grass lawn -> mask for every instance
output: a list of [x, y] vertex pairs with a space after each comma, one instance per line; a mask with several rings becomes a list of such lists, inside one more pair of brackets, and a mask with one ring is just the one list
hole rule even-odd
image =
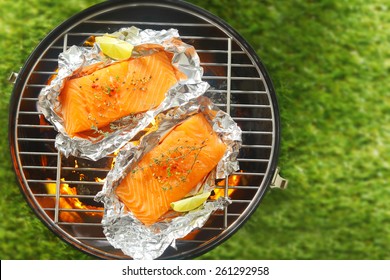
[[[321, 1], [189, 0], [225, 20], [247, 39], [263, 61], [273, 80], [278, 97], [282, 124], [282, 141], [279, 162], [283, 176], [289, 179], [289, 187], [285, 191], [275, 190], [268, 193], [253, 216], [235, 235], [215, 249], [204, 255], [199, 259], [390, 259], [390, 65], [390, 11], [384, 1], [348, 1], [326, 0]], [[49, 231], [32, 212], [19, 191], [11, 165], [8, 146], [8, 108], [12, 87], [6, 80], [11, 71], [18, 71], [34, 48], [47, 33], [73, 14], [101, 1], [93, 0], [70, 0], [66, 1], [40, 0], [0, 0], [0, 174], [1, 189], [0, 198], [0, 259], [91, 259], [91, 257], [66, 244]]]

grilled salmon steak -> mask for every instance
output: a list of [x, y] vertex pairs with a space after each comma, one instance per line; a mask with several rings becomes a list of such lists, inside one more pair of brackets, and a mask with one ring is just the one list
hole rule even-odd
[[170, 203], [182, 199], [216, 166], [223, 156], [227, 148], [226, 146], [214, 131], [202, 112], [190, 117], [172, 130], [161, 140], [159, 144], [146, 154], [119, 184], [115, 191], [119, 198], [130, 211], [142, 222], [146, 225], [150, 225], [158, 221], [160, 217], [170, 209]]
[[101, 63], [95, 66], [91, 66], [84, 69], [82, 76], [76, 75], [65, 82], [62, 90], [59, 96], [59, 100], [61, 104], [60, 113], [64, 121], [64, 126], [68, 135], [72, 137], [83, 131], [97, 130], [108, 125], [112, 122], [128, 115], [146, 111], [157, 107], [163, 100], [167, 91], [181, 79], [185, 75], [178, 71], [171, 63], [172, 55], [162, 50], [160, 50], [149, 55], [130, 59], [120, 62], [115, 63], [103, 68]]

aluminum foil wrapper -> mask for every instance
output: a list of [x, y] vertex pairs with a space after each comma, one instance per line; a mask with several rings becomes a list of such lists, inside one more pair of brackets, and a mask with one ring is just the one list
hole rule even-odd
[[198, 55], [193, 47], [182, 42], [176, 29], [163, 30], [159, 31], [151, 30], [141, 30], [135, 27], [121, 29], [111, 35], [135, 45], [132, 56], [139, 56], [146, 55], [154, 51], [153, 48], [144, 50], [141, 46], [146, 44], [164, 48], [164, 50], [173, 54], [172, 65], [186, 75], [187, 79], [177, 83], [166, 93], [166, 97], [160, 105], [154, 109], [147, 112], [129, 116], [120, 119], [110, 125], [110, 131], [93, 139], [89, 137], [71, 137], [65, 132], [64, 121], [59, 113], [61, 106], [58, 98], [66, 80], [76, 72], [85, 67], [103, 61], [106, 65], [115, 62], [103, 55], [96, 44], [92, 47], [72, 46], [67, 50], [59, 55], [58, 74], [40, 93], [37, 108], [55, 128], [58, 132], [55, 143], [56, 148], [67, 157], [71, 155], [92, 160], [98, 160], [112, 153], [122, 147], [131, 139], [150, 124], [158, 114], [173, 107], [180, 106], [201, 95], [209, 88], [209, 84], [202, 80], [203, 72]]
[[107, 175], [102, 191], [96, 195], [95, 200], [104, 202], [105, 208], [102, 223], [105, 234], [109, 242], [116, 248], [120, 249], [127, 255], [135, 259], [155, 259], [161, 256], [169, 246], [175, 247], [175, 240], [185, 236], [193, 230], [202, 227], [212, 213], [218, 209], [222, 209], [230, 203], [228, 198], [220, 197], [216, 200], [209, 200], [201, 207], [186, 213], [169, 215], [164, 219], [150, 226], [146, 226], [131, 213], [118, 198], [115, 193], [115, 188], [145, 154], [158, 144], [160, 139], [172, 128], [190, 116], [199, 112], [203, 113], [217, 134], [228, 147], [223, 157], [213, 171], [208, 175], [206, 179], [195, 188], [194, 192], [210, 191], [215, 188], [215, 179], [224, 179], [234, 171], [239, 169], [237, 157], [242, 142], [241, 130], [228, 114], [218, 109], [209, 98], [202, 96], [189, 102], [182, 106], [171, 109], [158, 115], [156, 119], [159, 127], [152, 132], [143, 136], [138, 143], [129, 142], [120, 151], [116, 158], [114, 167]]

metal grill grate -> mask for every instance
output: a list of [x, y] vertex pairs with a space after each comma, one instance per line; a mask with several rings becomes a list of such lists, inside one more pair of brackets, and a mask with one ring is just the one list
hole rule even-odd
[[[122, 27], [135, 26], [142, 29], [160, 29], [177, 28], [184, 42], [191, 44], [196, 48], [205, 71], [204, 78], [211, 86], [207, 94], [220, 108], [230, 114], [243, 130], [243, 146], [239, 155], [240, 171], [233, 174], [218, 188], [223, 189], [226, 195], [234, 190], [230, 196], [233, 203], [223, 210], [213, 214], [204, 227], [177, 241], [177, 250], [172, 248], [166, 251], [161, 258], [188, 258], [205, 252], [232, 234], [249, 216], [255, 209], [269, 184], [275, 168], [279, 137], [277, 105], [272, 87], [263, 67], [254, 53], [241, 37], [221, 21], [204, 11], [187, 4], [166, 2], [150, 3], [132, 1], [123, 3], [119, 2], [105, 3], [87, 10], [69, 20], [52, 32], [35, 51], [19, 76], [14, 91], [12, 114], [10, 125], [13, 129], [11, 146], [15, 169], [23, 191], [32, 207], [50, 228], [64, 239], [82, 250], [103, 258], [129, 258], [109, 244], [104, 236], [100, 222], [103, 210], [93, 203], [94, 194], [100, 190], [103, 184], [100, 179], [104, 179], [110, 168], [114, 155], [95, 162], [71, 157], [65, 159], [54, 147], [55, 132], [53, 126], [45, 122], [36, 108], [37, 97], [51, 76], [55, 74], [58, 55], [72, 45], [81, 45], [88, 37], [114, 31]], [[70, 203], [71, 208], [62, 201], [77, 199], [80, 203], [93, 207], [88, 209], [80, 208]], [[64, 194], [59, 189], [68, 186], [79, 192]], [[65, 212], [74, 219], [63, 219]]]

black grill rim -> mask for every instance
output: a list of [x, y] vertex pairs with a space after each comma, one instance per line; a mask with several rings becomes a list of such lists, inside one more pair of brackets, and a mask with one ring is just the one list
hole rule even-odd
[[44, 218], [40, 210], [34, 207], [33, 200], [26, 191], [22, 179], [20, 167], [17, 163], [18, 156], [15, 150], [16, 142], [14, 130], [14, 125], [16, 121], [16, 110], [24, 83], [37, 59], [47, 46], [56, 39], [72, 24], [81, 20], [93, 13], [118, 5], [136, 3], [152, 5], [164, 4], [185, 9], [191, 10], [217, 23], [240, 42], [260, 69], [267, 85], [270, 95], [272, 105], [274, 124], [274, 142], [273, 153], [270, 157], [269, 166], [269, 171], [263, 179], [264, 186], [254, 198], [254, 203], [244, 219], [241, 219], [238, 223], [219, 234], [216, 238], [206, 242], [199, 247], [182, 253], [174, 258], [169, 257], [166, 259], [192, 259], [208, 252], [221, 244], [241, 228], [255, 211], [268, 190], [277, 166], [277, 162], [279, 155], [281, 133], [279, 108], [276, 95], [272, 81], [264, 65], [254, 50], [246, 40], [226, 22], [206, 10], [195, 5], [181, 0], [161, 0], [157, 1], [153, 0], [149, 1], [133, 0], [111, 0], [90, 7], [74, 15], [59, 25], [50, 32], [46, 36], [32, 52], [21, 69], [15, 82], [14, 88], [10, 99], [9, 114], [9, 136], [8, 138], [13, 166], [19, 187], [24, 197], [38, 218], [55, 234], [61, 239], [65, 241], [81, 251], [94, 257], [103, 258], [109, 257], [105, 253], [85, 244], [78, 244], [64, 233], [59, 231], [53, 221]]

